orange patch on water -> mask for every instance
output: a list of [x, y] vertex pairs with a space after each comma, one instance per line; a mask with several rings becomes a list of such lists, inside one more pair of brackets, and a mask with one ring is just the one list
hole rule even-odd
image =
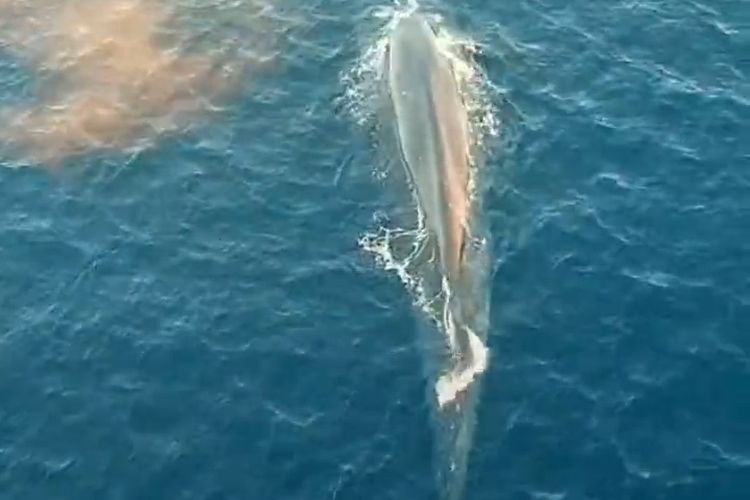
[[175, 13], [167, 4], [157, 0], [71, 0], [64, 2], [48, 0], [0, 0], [0, 45], [28, 64], [40, 78], [41, 96], [28, 107], [3, 111], [4, 140], [33, 162], [55, 164], [71, 155], [107, 148], [128, 148], [188, 125], [190, 120], [215, 109], [216, 101], [235, 88], [251, 67], [248, 62], [216, 52], [184, 55], [180, 50], [187, 37], [167, 27]]

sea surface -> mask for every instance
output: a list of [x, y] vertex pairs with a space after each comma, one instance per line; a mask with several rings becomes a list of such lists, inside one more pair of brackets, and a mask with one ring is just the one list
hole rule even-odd
[[[429, 389], [417, 340], [418, 313], [402, 283], [361, 247], [362, 236], [377, 230], [390, 203], [372, 127], [352, 115], [351, 75], [398, 7], [385, 1], [101, 0], [0, 2], [0, 368], [0, 500], [195, 500], [436, 499]], [[484, 215], [491, 237], [489, 364], [482, 383], [464, 498], [468, 500], [747, 500], [750, 494], [750, 4], [745, 0], [505, 0], [423, 1], [421, 7], [475, 44], [497, 129], [486, 142]]]

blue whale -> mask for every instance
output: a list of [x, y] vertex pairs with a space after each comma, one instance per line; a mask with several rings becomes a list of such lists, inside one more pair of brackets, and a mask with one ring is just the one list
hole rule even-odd
[[446, 338], [447, 363], [441, 363], [435, 386], [437, 401], [434, 414], [437, 428], [437, 472], [442, 498], [456, 500], [462, 495], [472, 438], [478, 392], [479, 376], [487, 366], [488, 352], [482, 340], [487, 334], [487, 288], [481, 278], [486, 278], [486, 255], [473, 248], [472, 158], [470, 122], [467, 108], [459, 88], [451, 59], [441, 50], [436, 32], [422, 15], [417, 11], [398, 17], [389, 38], [384, 63], [384, 83], [401, 161], [406, 172], [419, 212], [421, 225], [426, 234], [418, 253], [427, 253], [437, 269], [442, 283], [441, 328]]

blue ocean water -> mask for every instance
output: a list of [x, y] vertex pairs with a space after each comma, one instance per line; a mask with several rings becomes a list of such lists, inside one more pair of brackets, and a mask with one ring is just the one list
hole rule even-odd
[[[235, 88], [221, 112], [189, 123], [135, 151], [94, 151], [70, 157], [54, 170], [22, 165], [10, 147], [1, 152], [0, 195], [0, 493], [2, 500], [92, 499], [437, 499], [432, 468], [433, 441], [413, 308], [403, 287], [356, 244], [386, 206], [383, 183], [374, 176], [375, 143], [339, 106], [343, 79], [383, 24], [377, 1], [321, 1], [287, 4], [272, 24], [279, 33], [275, 61]], [[487, 172], [486, 218], [492, 234], [490, 365], [483, 382], [465, 497], [469, 499], [726, 499], [750, 498], [750, 246], [745, 236], [750, 218], [750, 5], [740, 0], [612, 2], [601, 6], [578, 0], [467, 1], [425, 4], [479, 44], [478, 61], [495, 87], [500, 131], [482, 168]], [[45, 74], [3, 45], [0, 49], [0, 105], [32, 101]], [[231, 7], [230, 1], [196, 5], [180, 1], [193, 27]], [[222, 26], [235, 37], [234, 26], [218, 24], [209, 43], [221, 43]]]

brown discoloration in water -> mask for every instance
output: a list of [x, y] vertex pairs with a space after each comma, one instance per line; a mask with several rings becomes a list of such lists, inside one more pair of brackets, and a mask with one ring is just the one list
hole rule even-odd
[[71, 155], [103, 148], [125, 148], [163, 133], [185, 127], [189, 120], [213, 110], [216, 101], [237, 86], [248, 68], [245, 63], [214, 53], [191, 55], [180, 54], [177, 48], [180, 42], [167, 43], [166, 24], [175, 14], [160, 0], [73, 0], [58, 2], [47, 0], [0, 0], [0, 45], [28, 63], [41, 79], [40, 98], [23, 109], [4, 110], [1, 115], [5, 126], [2, 139], [32, 161], [53, 164]]

